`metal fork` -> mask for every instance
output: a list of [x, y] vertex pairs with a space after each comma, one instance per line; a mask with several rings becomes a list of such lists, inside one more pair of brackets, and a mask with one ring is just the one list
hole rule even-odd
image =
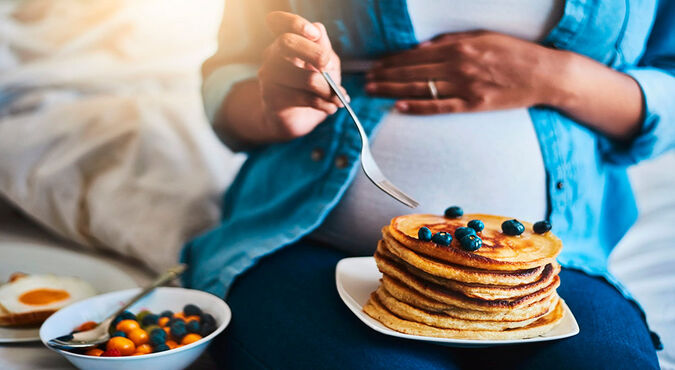
[[419, 203], [399, 189], [385, 177], [375, 161], [371, 153], [369, 141], [361, 123], [339, 88], [327, 72], [321, 72], [323, 76], [333, 91], [344, 106], [355, 124], [357, 128], [362, 141], [361, 156], [361, 165], [364, 172], [369, 179], [380, 189], [395, 199], [411, 208], [417, 207]]

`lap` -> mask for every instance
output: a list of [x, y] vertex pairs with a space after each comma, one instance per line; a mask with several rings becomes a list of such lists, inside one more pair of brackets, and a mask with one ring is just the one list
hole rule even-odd
[[656, 356], [647, 330], [638, 310], [615, 289], [603, 280], [564, 268], [561, 274], [562, 286], [557, 290], [573, 311], [581, 329], [577, 336], [563, 340], [534, 344], [477, 349], [457, 349], [382, 335], [365, 326], [343, 304], [336, 291], [334, 278], [335, 264], [346, 255], [340, 252], [302, 241], [263, 259], [257, 265], [237, 280], [227, 300], [233, 311], [233, 320], [224, 334], [219, 337], [211, 348], [214, 357], [220, 365], [234, 369], [342, 369], [346, 368], [389, 369], [457, 369], [470, 368], [565, 369], [569, 368], [592, 369], [641, 369], [658, 368]]

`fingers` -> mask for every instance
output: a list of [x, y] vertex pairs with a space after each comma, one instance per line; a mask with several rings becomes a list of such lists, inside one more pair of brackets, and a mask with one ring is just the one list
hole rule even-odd
[[412, 65], [434, 63], [442, 61], [447, 56], [444, 48], [431, 44], [425, 44], [421, 47], [405, 51], [400, 53], [385, 57], [379, 60], [376, 66], [380, 67], [397, 66]]
[[[381, 96], [400, 98], [431, 98], [431, 92], [427, 82], [409, 82], [405, 83], [395, 82], [370, 82], [366, 84], [365, 89], [370, 94]], [[461, 95], [461, 84], [452, 83], [445, 81], [435, 81], [436, 87], [440, 96], [454, 96]]]
[[266, 63], [260, 70], [258, 76], [259, 80], [265, 83], [275, 83], [284, 86], [302, 90], [315, 94], [327, 100], [332, 100], [337, 103], [337, 97], [333, 95], [329, 86], [321, 74], [311, 70], [299, 68], [286, 60], [282, 60], [275, 63]]
[[417, 65], [374, 69], [367, 74], [366, 78], [372, 81], [403, 82], [424, 81], [431, 79], [447, 79], [460, 77], [457, 71], [452, 71], [452, 64], [449, 62], [426, 64]]
[[290, 33], [284, 33], [278, 37], [273, 44], [274, 51], [266, 53], [269, 55], [273, 55], [290, 60], [299, 59], [314, 66], [319, 69], [323, 69], [328, 65], [333, 50], [327, 49], [316, 43], [296, 34]]
[[402, 112], [412, 114], [427, 115], [445, 113], [455, 113], [469, 111], [470, 108], [468, 103], [464, 100], [459, 98], [448, 98], [450, 99], [427, 100], [402, 100], [395, 102], [395, 108]]
[[315, 24], [313, 24], [304, 18], [295, 14], [281, 11], [275, 11], [268, 14], [266, 18], [266, 23], [268, 27], [274, 34], [278, 36], [285, 33], [291, 33], [299, 35], [313, 41], [318, 40], [321, 36], [321, 32]]
[[270, 84], [263, 87], [262, 92], [263, 99], [268, 109], [272, 111], [287, 109], [291, 107], [310, 107], [324, 112], [328, 114], [333, 114], [338, 110], [338, 106], [334, 103], [326, 100], [314, 94], [308, 92], [279, 85]]

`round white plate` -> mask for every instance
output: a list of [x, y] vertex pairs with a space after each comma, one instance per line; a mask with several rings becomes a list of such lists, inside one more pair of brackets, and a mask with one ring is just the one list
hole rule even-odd
[[[99, 294], [125, 289], [134, 288], [138, 286], [132, 278], [118, 268], [93, 257], [65, 249], [22, 242], [0, 242], [0, 284], [8, 281], [9, 276], [15, 272], [22, 272], [30, 274], [52, 274], [79, 277], [90, 283]], [[35, 327], [25, 328], [14, 328], [0, 327], [0, 343], [9, 343], [39, 341], [39, 328]]]
[[426, 341], [454, 347], [483, 347], [549, 341], [573, 336], [579, 333], [579, 327], [572, 313], [563, 301], [564, 315], [561, 323], [545, 335], [533, 338], [516, 340], [475, 340], [440, 338], [413, 335], [401, 333], [388, 328], [363, 312], [363, 308], [370, 296], [379, 286], [382, 275], [377, 268], [374, 257], [355, 257], [353, 258], [345, 258], [338, 262], [336, 269], [336, 282], [338, 293], [345, 304], [364, 324], [377, 331], [384, 334], [402, 338]]

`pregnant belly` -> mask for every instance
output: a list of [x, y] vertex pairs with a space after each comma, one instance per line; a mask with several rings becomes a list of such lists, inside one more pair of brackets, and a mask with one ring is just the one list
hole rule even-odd
[[546, 177], [538, 140], [526, 108], [503, 111], [425, 116], [414, 116], [391, 112], [385, 117], [371, 143], [374, 157], [387, 177], [395, 184], [420, 202], [420, 206], [413, 211], [377, 189], [360, 170], [345, 195], [312, 237], [353, 254], [366, 255], [372, 254], [380, 237], [380, 229], [394, 217], [406, 213], [426, 213], [441, 214], [449, 205], [461, 205], [467, 213], [488, 213], [515, 217], [530, 221], [543, 220], [546, 210]]

